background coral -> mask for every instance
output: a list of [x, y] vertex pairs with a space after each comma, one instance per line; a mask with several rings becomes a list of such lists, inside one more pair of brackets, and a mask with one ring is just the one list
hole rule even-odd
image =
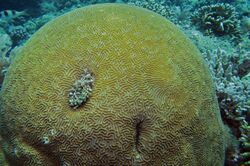
[[244, 17], [242, 20], [242, 26], [243, 30], [249, 33], [250, 33], [250, 17]]
[[[224, 161], [225, 146], [224, 129], [219, 113], [213, 85], [207, 68], [199, 52], [183, 34], [171, 23], [158, 15], [145, 10], [129, 6], [108, 4], [91, 6], [73, 11], [49, 23], [37, 32], [26, 44], [9, 69], [1, 92], [0, 131], [3, 138], [2, 145], [6, 157], [11, 165], [67, 165], [88, 164], [97, 165], [101, 163], [105, 165], [131, 165], [135, 164], [148, 165], [223, 165]], [[68, 105], [68, 94], [72, 85], [80, 76], [85, 68], [90, 69], [95, 75], [95, 85], [91, 98], [81, 107], [76, 111]]]
[[239, 25], [239, 20], [237, 16], [237, 14], [234, 7], [228, 4], [222, 4], [217, 4], [213, 5], [203, 6], [197, 10], [195, 12], [192, 16], [192, 22], [196, 25], [207, 34], [213, 34], [221, 36], [222, 35], [228, 35], [233, 36], [237, 38], [240, 38]]
[[17, 46], [18, 45], [23, 44], [23, 42], [27, 40], [29, 37], [30, 36], [25, 27], [21, 26], [9, 26], [7, 33], [8, 33], [11, 38], [12, 42], [13, 42], [13, 46]]
[[173, 10], [172, 12], [170, 8], [167, 4], [166, 6], [166, 1], [162, 0], [144, 0], [140, 1], [136, 0], [129, 0], [127, 3], [130, 5], [134, 5], [140, 7], [148, 9], [157, 13], [164, 17], [168, 18], [169, 20], [173, 14]]
[[8, 34], [4, 33], [5, 32], [0, 32], [0, 55], [1, 57], [5, 56], [12, 46], [12, 42], [11, 39]]
[[10, 38], [7, 34], [3, 33], [0, 33], [0, 90], [1, 88], [2, 82], [3, 82], [6, 71], [10, 63], [9, 59], [7, 55], [7, 54], [10, 50], [12, 46], [12, 42]]
[[[250, 152], [249, 146], [250, 142], [250, 123], [249, 119], [250, 103], [250, 84], [249, 65], [244, 61], [248, 61], [250, 56], [250, 52], [242, 52], [242, 50], [236, 50], [232, 55], [223, 50], [219, 49], [211, 52], [209, 51], [203, 54], [207, 61], [209, 65], [211, 73], [216, 84], [216, 90], [222, 117], [225, 123], [231, 128], [233, 133], [240, 141], [240, 147], [239, 151], [235, 152], [232, 157], [228, 158], [228, 163], [236, 165], [237, 164], [242, 165], [249, 164]], [[239, 70], [245, 65], [247, 65], [248, 71], [244, 72], [246, 73], [240, 77], [239, 74]]]

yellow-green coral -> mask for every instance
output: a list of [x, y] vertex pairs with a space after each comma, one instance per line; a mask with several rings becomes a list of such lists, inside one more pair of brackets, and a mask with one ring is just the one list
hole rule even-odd
[[[207, 68], [198, 51], [190, 41], [171, 23], [159, 15], [144, 9], [118, 4], [101, 4], [75, 10], [52, 21], [38, 31], [25, 45], [10, 67], [1, 92], [1, 105], [0, 129], [3, 140], [2, 147], [9, 165], [87, 165], [162, 165], [219, 166], [223, 165], [225, 148], [223, 126], [219, 113], [213, 85]], [[69, 93], [72, 86], [81, 76], [85, 69], [91, 70], [95, 77], [94, 87], [91, 95], [84, 104], [74, 109], [69, 104]]]

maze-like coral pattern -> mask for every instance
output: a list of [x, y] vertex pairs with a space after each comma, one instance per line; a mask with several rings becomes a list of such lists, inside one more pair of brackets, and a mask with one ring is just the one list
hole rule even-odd
[[[223, 165], [225, 148], [223, 128], [219, 113], [214, 91], [209, 72], [198, 51], [184, 35], [171, 23], [162, 17], [147, 10], [129, 6], [116, 4], [104, 4], [91, 6], [75, 10], [52, 21], [38, 31], [26, 44], [11, 66], [4, 82], [0, 100], [1, 112], [0, 120], [2, 141], [2, 148], [9, 165], [42, 166], [49, 165], [149, 165], [165, 165], [216, 166]], [[79, 79], [86, 67], [95, 75], [95, 84], [91, 96], [84, 104], [75, 109], [69, 106], [68, 99], [68, 94], [75, 81]]]

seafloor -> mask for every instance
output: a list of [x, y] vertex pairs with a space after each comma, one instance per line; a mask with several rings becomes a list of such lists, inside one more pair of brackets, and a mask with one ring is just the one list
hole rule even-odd
[[8, 69], [8, 68], [16, 54], [21, 50], [23, 45], [39, 28], [52, 19], [68, 11], [88, 5], [100, 3], [125, 3], [131, 5], [139, 6], [153, 11], [174, 22], [195, 44], [201, 52], [209, 66], [215, 85], [222, 118], [225, 124], [229, 126], [234, 137], [238, 140], [232, 148], [228, 149], [226, 165], [238, 165], [245, 166], [250, 165], [250, 86], [250, 40], [250, 0], [123, 0], [33, 0], [28, 0], [24, 1], [16, 0], [0, 0], [0, 74], [0, 86]]

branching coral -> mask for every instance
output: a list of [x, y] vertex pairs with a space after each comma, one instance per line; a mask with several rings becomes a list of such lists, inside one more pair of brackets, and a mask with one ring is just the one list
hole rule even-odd
[[9, 58], [4, 55], [5, 56], [0, 56], [0, 88], [1, 86], [1, 85], [4, 79], [4, 77], [8, 67], [10, 64]]
[[231, 162], [245, 164], [249, 158], [249, 154], [250, 134], [250, 128], [248, 116], [250, 108], [250, 85], [249, 87], [250, 78], [249, 73], [240, 79], [238, 71], [244, 62], [250, 55], [250, 52], [243, 52], [239, 49], [238, 51], [231, 55], [225, 52], [224, 50], [219, 49], [212, 52], [209, 51], [203, 54], [206, 59], [208, 63], [214, 80], [216, 85], [217, 94], [221, 112], [223, 118], [225, 123], [227, 123], [232, 130], [234, 134], [240, 141], [240, 150], [238, 154], [234, 154], [234, 157]]
[[238, 29], [239, 27], [239, 22], [237, 16], [237, 14], [234, 7], [228, 4], [220, 3], [222, 4], [219, 4], [204, 6], [195, 11], [191, 18], [192, 22], [196, 25], [207, 34], [214, 34], [219, 36], [224, 35], [229, 35], [237, 37], [235, 38], [240, 38], [240, 33]]
[[10, 51], [12, 44], [12, 42], [10, 38], [7, 34], [0, 34], [0, 88], [3, 81], [6, 71], [10, 63], [9, 57], [7, 57], [7, 53]]
[[14, 46], [19, 45], [23, 42], [28, 39], [30, 35], [29, 34], [24, 26], [18, 25], [20, 26], [10, 26], [8, 30], [8, 33], [11, 38], [13, 42], [13, 44]]
[[173, 11], [164, 3], [167, 3], [163, 0], [144, 0], [140, 1], [136, 0], [129, 0], [128, 3], [130, 5], [132, 5], [145, 8], [155, 12], [166, 18], [171, 19], [173, 15]]
[[11, 39], [8, 34], [2, 33], [0, 33], [0, 54], [1, 56], [6, 54], [8, 52], [12, 45], [12, 43]]

